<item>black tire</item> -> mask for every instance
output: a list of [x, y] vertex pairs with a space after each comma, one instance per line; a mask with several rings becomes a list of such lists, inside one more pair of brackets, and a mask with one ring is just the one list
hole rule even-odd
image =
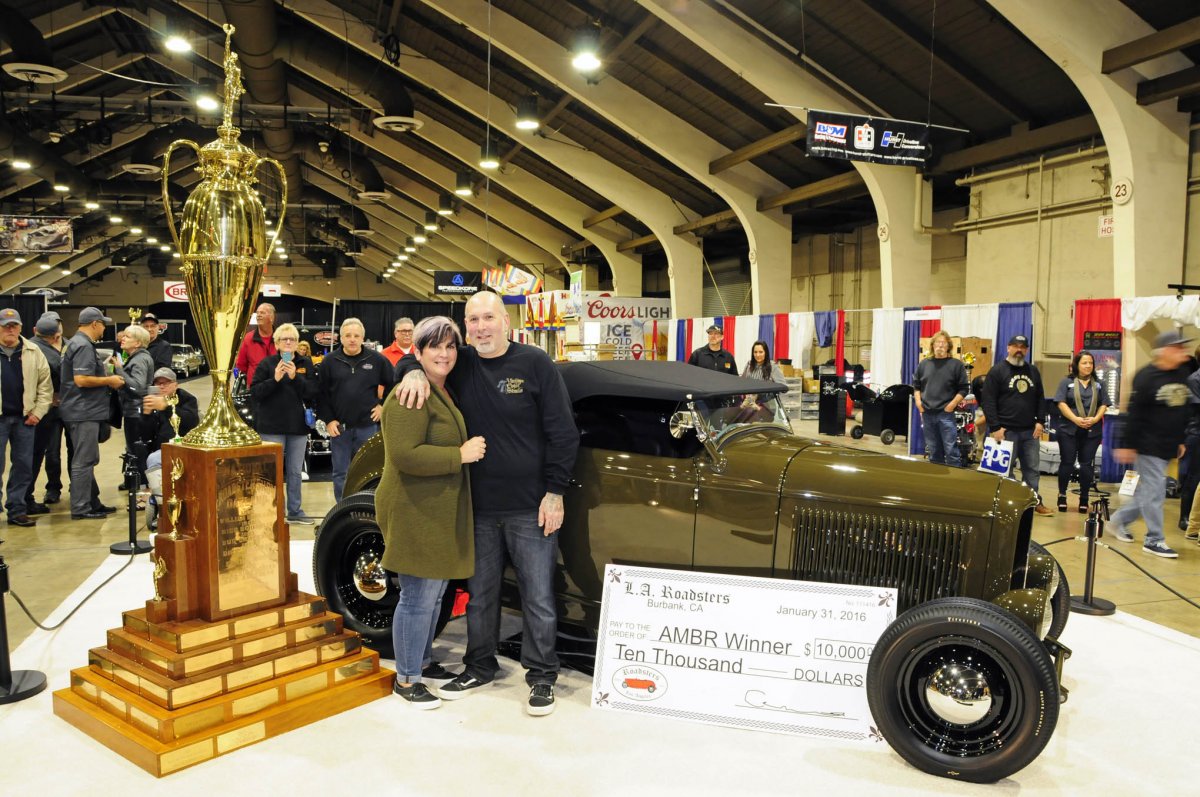
[[[1036, 758], [1048, 742], [1057, 724], [1060, 696], [1054, 664], [1045, 647], [1019, 619], [998, 606], [973, 598], [941, 598], [924, 603], [899, 616], [881, 635], [868, 665], [867, 688], [870, 710], [880, 732], [897, 753], [916, 768], [933, 775], [981, 783], [993, 782], [1018, 772]], [[929, 685], [935, 673], [955, 662], [976, 669], [987, 684], [990, 701], [974, 708], [986, 712], [977, 718], [952, 721], [943, 717], [929, 700]], [[972, 709], [970, 703], [952, 697], [950, 710]]]
[[[375, 517], [374, 490], [373, 488], [347, 496], [329, 513], [316, 532], [314, 548], [313, 574], [318, 594], [326, 598], [330, 610], [342, 615], [344, 627], [358, 633], [366, 644], [386, 658], [393, 657], [392, 622], [399, 591], [394, 579], [389, 578], [386, 594], [377, 601], [366, 598], [357, 589], [353, 581], [353, 569], [359, 557], [365, 553], [381, 557], [384, 550], [384, 540]], [[442, 598], [436, 630], [439, 635], [451, 618], [458, 586], [465, 588], [464, 582], [451, 582]]]
[[890, 429], [884, 429], [880, 435], [880, 439], [883, 444], [888, 445], [892, 444], [894, 441], [896, 436], [894, 431]]
[[[1064, 571], [1059, 563], [1055, 560], [1059, 578], [1059, 584], [1051, 598], [1052, 622], [1047, 635], [1059, 640], [1070, 615], [1071, 597], [1070, 588]], [[1048, 556], [1052, 556], [1043, 546], [1031, 540], [1029, 544], [1029, 553]]]
[[852, 427], [850, 435], [854, 439], [862, 439], [864, 435], [864, 431], [862, 425], [857, 425]]

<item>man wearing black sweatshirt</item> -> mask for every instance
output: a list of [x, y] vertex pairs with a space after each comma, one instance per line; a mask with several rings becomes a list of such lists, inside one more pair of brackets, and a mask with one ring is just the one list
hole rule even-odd
[[348, 466], [355, 452], [371, 437], [379, 431], [379, 419], [382, 413], [382, 400], [394, 383], [392, 365], [381, 353], [363, 347], [365, 331], [359, 318], [346, 318], [339, 328], [340, 347], [324, 358], [318, 372], [317, 415], [325, 424], [330, 440], [332, 475], [335, 501], [341, 501]]
[[[1037, 493], [1039, 484], [1040, 440], [1043, 429], [1044, 407], [1044, 391], [1040, 373], [1036, 367], [1027, 361], [1029, 346], [1028, 337], [1015, 334], [1008, 342], [1007, 358], [993, 366], [985, 380], [982, 401], [983, 409], [991, 436], [998, 441], [1011, 441], [1014, 445], [1014, 458], [1020, 461], [1023, 481]], [[1039, 492], [1039, 502], [1035, 510], [1038, 515], [1050, 516], [1055, 513], [1043, 504]]]
[[[471, 346], [463, 347], [446, 383], [466, 420], [468, 435], [485, 437], [488, 455], [471, 466], [471, 489], [474, 518], [475, 572], [468, 582], [470, 600], [467, 610], [468, 640], [463, 672], [437, 691], [442, 699], [455, 700], [492, 681], [500, 668], [495, 653], [499, 639], [499, 596], [506, 550], [517, 574], [523, 613], [521, 657], [530, 690], [526, 712], [537, 717], [554, 711], [554, 686], [560, 666], [554, 645], [557, 625], [553, 578], [558, 556], [557, 533], [564, 519], [563, 497], [573, 469], [579, 440], [564, 382], [545, 351], [508, 340], [509, 320], [499, 294], [483, 291], [472, 296], [465, 308], [465, 322]], [[428, 395], [428, 385], [416, 359], [409, 354], [397, 363], [397, 373], [403, 377], [397, 398], [411, 405]]]

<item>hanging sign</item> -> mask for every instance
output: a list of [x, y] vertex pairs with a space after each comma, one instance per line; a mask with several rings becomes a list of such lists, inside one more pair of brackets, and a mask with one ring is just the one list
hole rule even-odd
[[893, 165], [910, 165], [923, 166], [930, 156], [929, 126], [913, 122], [883, 118], [810, 110], [807, 121], [807, 152], [808, 156], [863, 161]]
[[541, 292], [543, 288], [543, 280], [512, 264], [507, 264], [501, 268], [488, 268], [483, 270], [483, 283], [505, 296], [524, 295]]
[[33, 253], [71, 253], [74, 248], [73, 231], [71, 220], [65, 217], [40, 217], [0, 216], [0, 252]]
[[464, 295], [470, 295], [479, 291], [482, 277], [481, 272], [445, 271], [436, 271], [434, 275], [435, 294]]
[[173, 302], [188, 302], [188, 295], [185, 281], [164, 281], [163, 285], [164, 291], [164, 301]]
[[263, 297], [273, 298], [282, 297], [282, 288], [281, 284], [263, 284], [261, 291]]
[[1098, 238], [1109, 238], [1113, 237], [1114, 227], [1114, 215], [1102, 215], [1098, 217]]

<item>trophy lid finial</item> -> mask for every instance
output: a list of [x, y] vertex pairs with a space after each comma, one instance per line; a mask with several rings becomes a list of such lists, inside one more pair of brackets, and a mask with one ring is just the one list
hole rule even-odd
[[232, 51], [232, 36], [236, 29], [234, 25], [224, 24], [222, 27], [226, 35], [223, 65], [225, 73], [224, 94], [223, 123], [218, 130], [223, 133], [227, 131], [237, 131], [232, 122], [233, 108], [245, 91], [242, 85], [241, 74], [237, 54]]

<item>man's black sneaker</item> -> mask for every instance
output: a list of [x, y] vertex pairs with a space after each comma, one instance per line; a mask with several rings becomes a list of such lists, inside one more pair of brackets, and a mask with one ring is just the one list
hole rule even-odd
[[471, 676], [468, 673], [464, 672], [448, 683], [439, 688], [439, 693], [442, 698], [448, 700], [456, 700], [466, 697], [470, 691], [487, 684]]
[[61, 499], [60, 493], [56, 492], [46, 492], [43, 503], [48, 505], [57, 504]]
[[421, 674], [423, 678], [434, 680], [449, 680], [455, 678], [455, 674], [451, 671], [447, 670], [444, 666], [437, 662], [432, 662], [423, 668]]
[[29, 504], [28, 503], [26, 514], [31, 515], [49, 514], [50, 510], [48, 506], [41, 503], [34, 502]]
[[114, 506], [105, 505], [101, 503], [92, 506], [91, 511], [106, 514], [111, 514], [116, 512], [117, 508]]
[[90, 511], [80, 514], [72, 513], [71, 517], [73, 520], [90, 519], [104, 519], [108, 517], [108, 514], [96, 511]]
[[552, 713], [555, 708], [554, 688], [552, 684], [546, 683], [540, 683], [532, 685], [527, 706], [527, 714], [534, 716], [543, 716]]
[[407, 702], [414, 708], [420, 710], [428, 710], [435, 709], [441, 706], [441, 701], [438, 696], [432, 693], [424, 683], [415, 683], [406, 687], [400, 685], [397, 681], [394, 685], [393, 691]]

